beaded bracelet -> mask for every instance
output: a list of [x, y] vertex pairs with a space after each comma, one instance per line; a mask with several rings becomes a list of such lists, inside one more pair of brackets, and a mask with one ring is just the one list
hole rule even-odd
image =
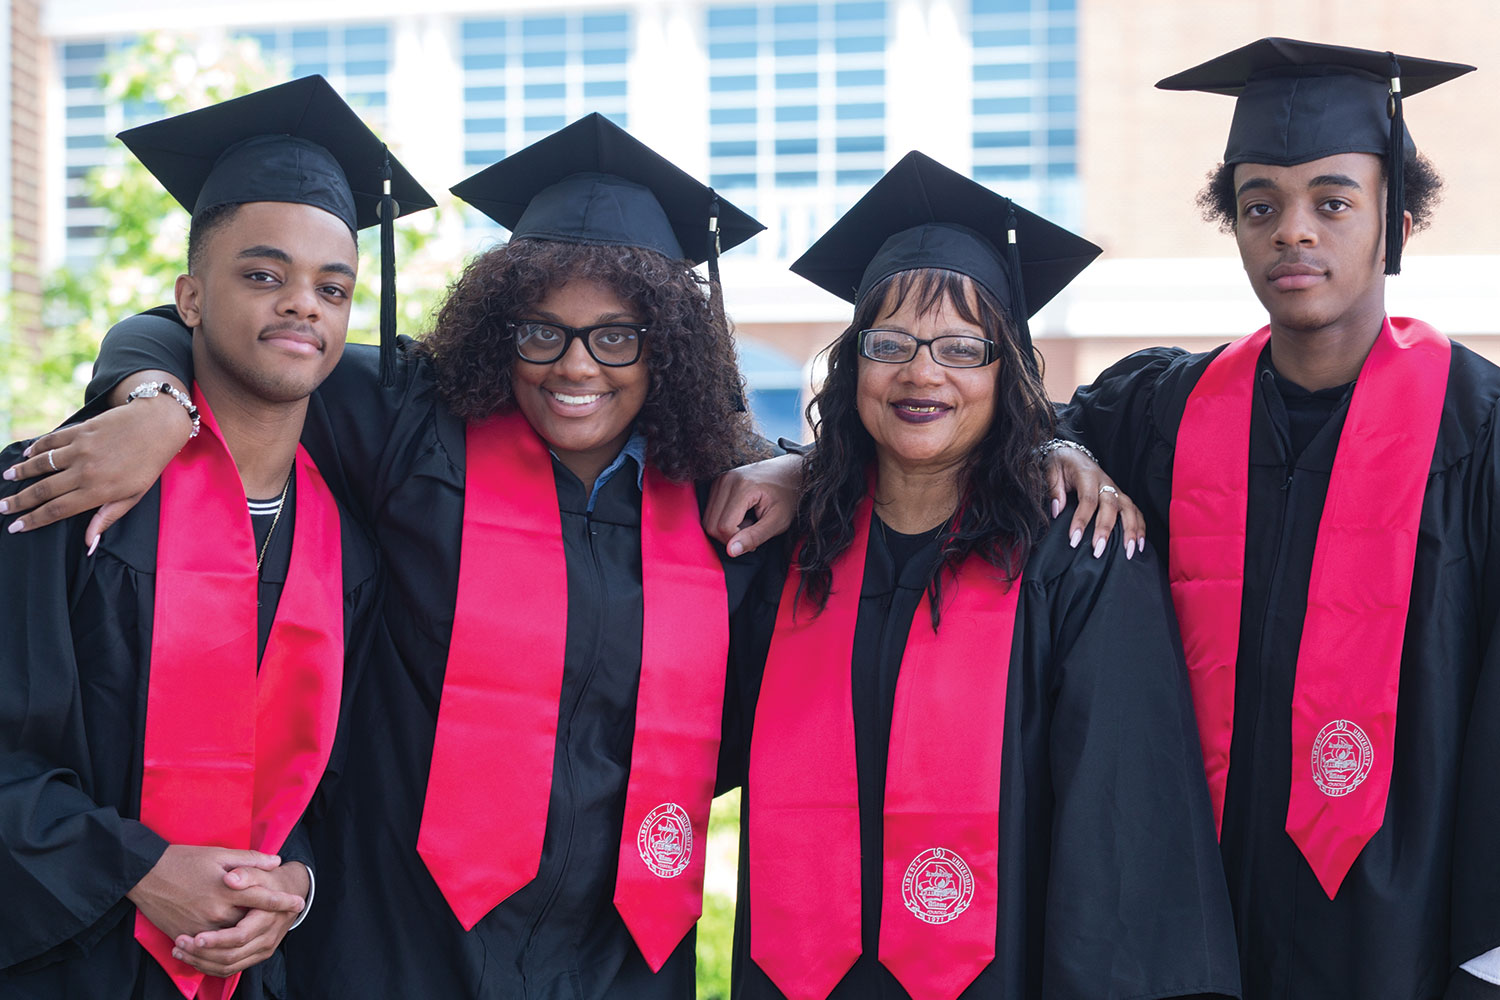
[[1090, 450], [1080, 443], [1067, 439], [1053, 438], [1041, 445], [1038, 450], [1040, 456], [1044, 458], [1062, 448], [1068, 448], [1078, 451], [1095, 464], [1099, 464], [1097, 458]]
[[163, 382], [145, 382], [135, 387], [126, 397], [127, 403], [139, 398], [150, 398], [164, 393], [185, 408], [191, 420], [192, 428], [190, 439], [197, 437], [200, 430], [200, 412], [187, 395], [169, 383]]

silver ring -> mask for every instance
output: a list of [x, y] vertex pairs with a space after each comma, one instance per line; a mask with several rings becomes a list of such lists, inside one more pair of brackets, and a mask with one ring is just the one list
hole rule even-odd
[[1107, 493], [1118, 499], [1119, 495], [1117, 488], [1111, 485], [1106, 484], [1101, 486], [1098, 492], [1101, 496]]
[[53, 450], [50, 448], [47, 454], [48, 461], [52, 471], [59, 471], [53, 458]]

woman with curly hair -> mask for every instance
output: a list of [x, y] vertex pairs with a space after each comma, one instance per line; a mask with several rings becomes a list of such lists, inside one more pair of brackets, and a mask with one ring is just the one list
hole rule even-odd
[[1067, 518], [1048, 519], [1041, 448], [1053, 421], [1025, 322], [1100, 251], [916, 152], [894, 167], [792, 269], [854, 303], [854, 321], [828, 351], [828, 376], [811, 405], [817, 436], [797, 514], [798, 547], [778, 604], [760, 615], [775, 631], [739, 653], [751, 666], [737, 673], [739, 728], [749, 732], [735, 966], [737, 998], [969, 998], [1238, 996], [1234, 943], [1186, 682], [1157, 563], [1144, 553], [1128, 562], [1116, 531], [1102, 559], [1070, 544]]
[[[729, 617], [755, 574], [755, 565], [723, 565], [700, 528], [697, 484], [767, 451], [739, 402], [742, 386], [716, 285], [696, 275], [692, 265], [759, 232], [759, 225], [600, 116], [590, 116], [470, 178], [454, 191], [513, 231], [510, 240], [473, 258], [451, 288], [429, 337], [404, 344], [389, 387], [380, 384], [374, 350], [351, 351], [311, 408], [306, 446], [372, 531], [387, 568], [382, 641], [355, 698], [339, 796], [313, 826], [319, 893], [287, 962], [293, 994], [315, 996], [690, 998], [694, 993], [693, 925], [701, 909], [706, 828], [718, 761]], [[160, 317], [107, 344], [96, 388], [106, 389], [133, 369], [162, 366]]]

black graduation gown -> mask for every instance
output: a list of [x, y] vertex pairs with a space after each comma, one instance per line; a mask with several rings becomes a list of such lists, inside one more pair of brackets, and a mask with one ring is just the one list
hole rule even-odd
[[[137, 507], [106, 532], [92, 558], [84, 551], [85, 514], [26, 534], [0, 536], [0, 728], [0, 997], [180, 1000], [181, 995], [157, 963], [133, 940], [135, 909], [125, 895], [159, 860], [168, 843], [139, 821], [142, 751], [148, 691], [160, 491], [155, 486]], [[379, 606], [374, 551], [346, 516], [342, 532], [346, 657], [343, 710], [357, 684], [358, 645]], [[286, 577], [295, 525], [292, 494], [266, 554], [261, 591], [263, 612], [274, 606]], [[282, 951], [245, 973], [236, 991], [238, 997], [286, 996], [283, 956]], [[280, 849], [283, 860], [300, 860], [320, 873], [302, 824], [297, 826]], [[305, 816], [322, 811], [345, 750], [342, 729], [326, 774]], [[0, 453], [0, 467], [21, 460], [19, 443]], [[263, 648], [272, 617], [262, 613], [259, 640]], [[11, 495], [26, 483], [4, 483], [0, 495]]]
[[[1456, 967], [1500, 945], [1500, 855], [1493, 838], [1500, 824], [1500, 648], [1495, 628], [1500, 612], [1500, 471], [1496, 448], [1500, 369], [1454, 343], [1446, 398], [1425, 494], [1400, 676], [1394, 768], [1384, 823], [1357, 859], [1332, 902], [1284, 829], [1291, 780], [1291, 699], [1315, 539], [1349, 396], [1344, 394], [1295, 460], [1287, 405], [1263, 354], [1252, 414], [1245, 580], [1235, 692], [1234, 728], [1221, 847], [1236, 917], [1246, 997], [1297, 1000], [1428, 1000], [1446, 995], [1499, 995]], [[1191, 355], [1175, 349], [1153, 349], [1130, 356], [1078, 391], [1062, 418], [1145, 511], [1153, 544], [1166, 548], [1176, 432], [1189, 394], [1216, 353]]]
[[[1086, 546], [1067, 546], [1071, 506], [1042, 537], [1023, 573], [1009, 673], [1003, 741], [999, 827], [1000, 895], [995, 958], [961, 996], [966, 1000], [1014, 1000], [1239, 995], [1233, 935], [1181, 653], [1161, 572], [1148, 552], [1126, 561], [1117, 531], [1098, 561]], [[909, 629], [938, 555], [935, 540], [927, 540], [901, 567], [879, 526], [870, 536], [853, 644], [853, 698], [861, 832], [862, 955], [831, 995], [831, 1000], [895, 1000], [909, 995], [878, 960], [881, 900], [883, 799], [896, 683]], [[743, 1000], [783, 997], [750, 956], [748, 831], [753, 823], [748, 797], [742, 803], [741, 862], [733, 968], [734, 996]], [[742, 733], [749, 732], [779, 589], [762, 588], [757, 645], [736, 650], [733, 674]], [[987, 724], [956, 717], [951, 724]]]
[[[287, 949], [292, 987], [311, 997], [380, 996], [549, 1000], [553, 998], [692, 998], [695, 988], [695, 934], [689, 933], [656, 975], [651, 972], [612, 903], [633, 740], [642, 630], [639, 490], [632, 461], [603, 485], [590, 516], [582, 483], [554, 460], [568, 582], [569, 622], [551, 791], [539, 875], [464, 932], [416, 851], [457, 592], [465, 481], [465, 424], [439, 400], [430, 363], [405, 355], [394, 390], [377, 387], [377, 351], [351, 345], [333, 374], [314, 395], [302, 441], [323, 472], [372, 526], [388, 572], [385, 609], [372, 664], [353, 711], [351, 770], [328, 820], [309, 827], [320, 858], [318, 904]], [[143, 368], [162, 368], [185, 376], [190, 359], [181, 327], [146, 315], [122, 323], [106, 342], [92, 394]], [[757, 569], [755, 561], [726, 562], [730, 607], [736, 606]]]

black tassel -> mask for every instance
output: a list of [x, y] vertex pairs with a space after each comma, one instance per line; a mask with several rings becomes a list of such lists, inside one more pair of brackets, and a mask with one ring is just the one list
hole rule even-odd
[[399, 207], [391, 195], [392, 169], [388, 149], [385, 149], [383, 172], [383, 192], [380, 204], [380, 243], [381, 265], [380, 320], [380, 382], [382, 386], [392, 386], [395, 380], [396, 300], [396, 286], [394, 235], [394, 219]]
[[1014, 316], [1019, 341], [1018, 345], [1023, 357], [1033, 373], [1039, 375], [1040, 371], [1033, 350], [1028, 317], [1029, 311], [1026, 304], [1023, 275], [1018, 245], [1018, 221], [1013, 206], [1007, 217], [1007, 257], [1011, 272], [1012, 295]]
[[1400, 273], [1404, 226], [1405, 199], [1404, 195], [1405, 135], [1399, 64], [1395, 53], [1389, 53], [1390, 95], [1388, 111], [1391, 120], [1390, 136], [1387, 159], [1388, 175], [1388, 189], [1386, 232], [1386, 260], [1385, 275], [1396, 275]]
[[[727, 333], [730, 329], [724, 305], [718, 260], [720, 249], [720, 232], [719, 225], [720, 203], [710, 187], [711, 201], [709, 212], [708, 241], [708, 266], [710, 286], [709, 292], [710, 300], [711, 320]], [[743, 390], [737, 386], [734, 391], [732, 405], [734, 412], [746, 412], [747, 408]]]

